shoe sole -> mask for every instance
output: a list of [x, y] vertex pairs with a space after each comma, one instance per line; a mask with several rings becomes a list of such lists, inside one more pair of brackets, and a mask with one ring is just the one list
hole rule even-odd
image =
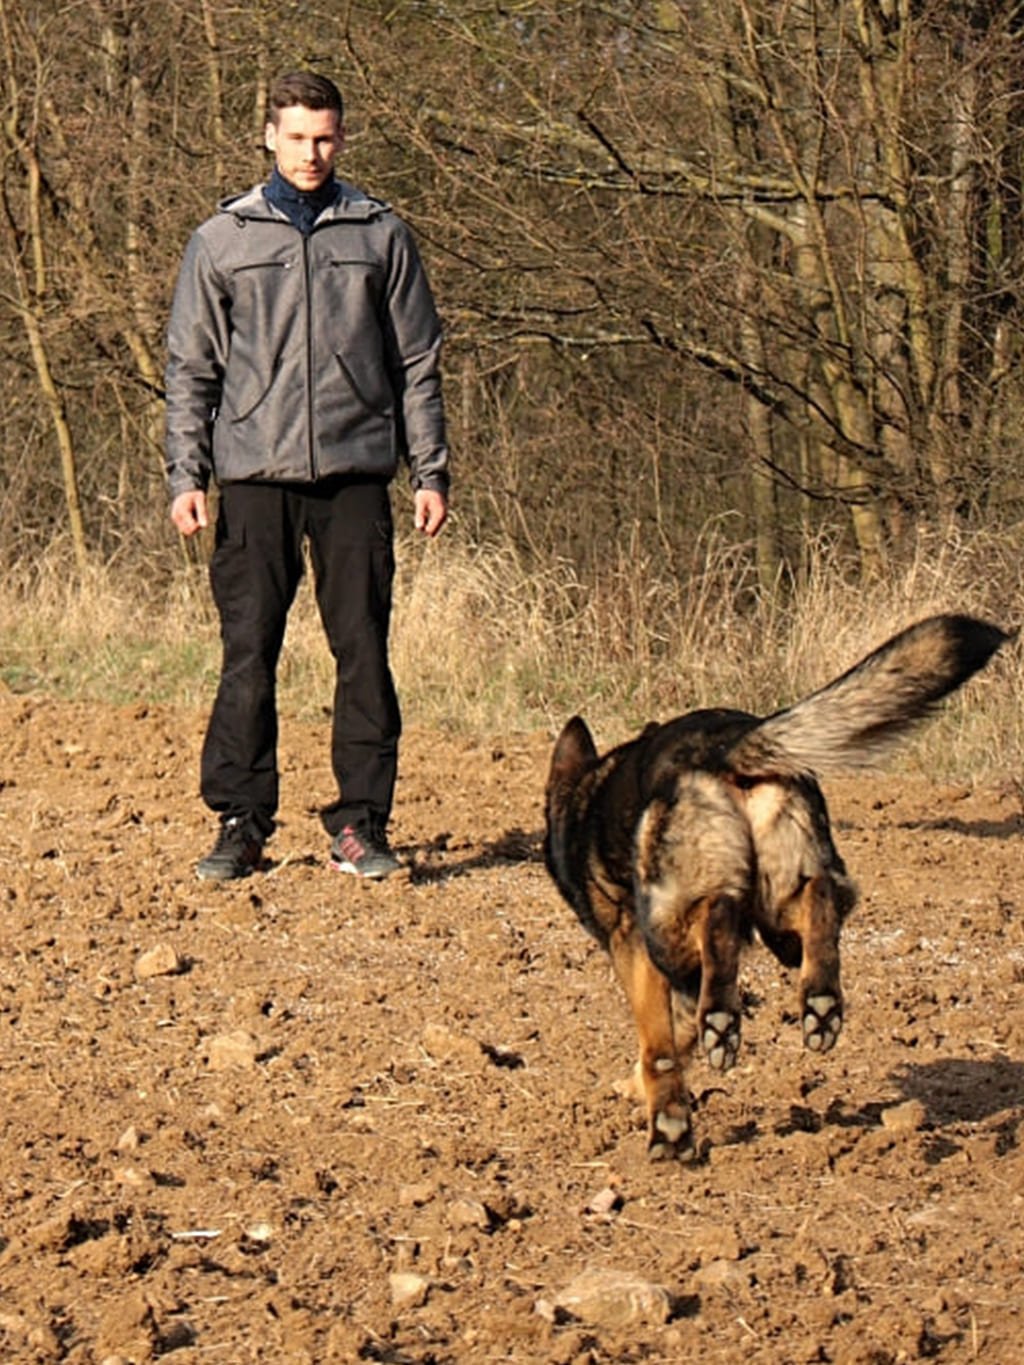
[[386, 870], [374, 871], [363, 871], [350, 862], [333, 858], [328, 860], [331, 868], [341, 873], [358, 877], [365, 880], [382, 880], [400, 869], [400, 864]]
[[251, 875], [256, 869], [248, 868], [242, 871], [229, 871], [223, 872], [207, 870], [203, 870], [197, 867], [196, 872], [197, 879], [204, 881], [222, 882], [245, 879]]

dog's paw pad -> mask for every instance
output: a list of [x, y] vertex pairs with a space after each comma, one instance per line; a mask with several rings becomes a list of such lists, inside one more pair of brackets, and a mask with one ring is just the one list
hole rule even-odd
[[651, 1160], [659, 1160], [671, 1157], [684, 1161], [691, 1160], [695, 1153], [689, 1115], [674, 1105], [669, 1108], [659, 1110], [653, 1117], [651, 1134], [648, 1147], [648, 1155]]
[[730, 1011], [713, 1011], [705, 1016], [702, 1027], [702, 1042], [709, 1064], [714, 1070], [725, 1071], [734, 1065], [738, 1054], [740, 1037], [738, 1016]]
[[803, 1033], [805, 1046], [812, 1051], [821, 1052], [829, 1051], [835, 1044], [842, 1028], [842, 1004], [836, 997], [830, 994], [821, 994], [807, 997], [803, 1022]]

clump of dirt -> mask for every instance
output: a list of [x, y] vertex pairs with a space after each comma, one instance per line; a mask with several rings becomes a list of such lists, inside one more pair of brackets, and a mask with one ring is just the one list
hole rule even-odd
[[744, 959], [744, 1036], [739, 1066], [723, 1078], [693, 1066], [700, 1159], [691, 1165], [647, 1161], [642, 1110], [619, 1092], [633, 1062], [634, 1032], [606, 961], [559, 900], [541, 864], [541, 798], [549, 737], [515, 734], [476, 744], [414, 729], [406, 736], [393, 835], [408, 870], [371, 886], [330, 872], [315, 803], [330, 795], [324, 727], [284, 724], [282, 819], [264, 873], [222, 888], [196, 882], [192, 866], [215, 832], [195, 793], [203, 715], [153, 707], [113, 708], [0, 695], [1, 1038], [0, 1358], [20, 1362], [357, 1362], [790, 1362], [1017, 1361], [1024, 1338], [1024, 1167], [1019, 1140], [1024, 1104], [1024, 930], [1018, 904], [1024, 822], [1018, 787], [937, 786], [922, 774], [828, 783], [838, 842], [863, 893], [843, 940], [848, 1020], [837, 1050], [823, 1059], [801, 1048], [794, 979], [757, 948]]

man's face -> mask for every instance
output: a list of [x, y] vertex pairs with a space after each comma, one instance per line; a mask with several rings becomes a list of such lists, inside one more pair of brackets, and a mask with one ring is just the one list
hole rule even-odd
[[343, 130], [336, 111], [328, 109], [316, 110], [297, 105], [278, 110], [278, 123], [267, 122], [265, 132], [265, 145], [274, 155], [279, 173], [297, 189], [306, 192], [316, 190], [329, 178], [343, 143]]

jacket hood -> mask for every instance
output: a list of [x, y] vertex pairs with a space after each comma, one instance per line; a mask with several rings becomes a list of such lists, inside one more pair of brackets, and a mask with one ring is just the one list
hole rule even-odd
[[[337, 220], [369, 221], [391, 211], [390, 203], [371, 196], [345, 181], [336, 180], [336, 196], [333, 204], [324, 209], [317, 222]], [[288, 222], [286, 216], [266, 199], [263, 181], [243, 193], [222, 199], [217, 206], [217, 211], [245, 218]]]

